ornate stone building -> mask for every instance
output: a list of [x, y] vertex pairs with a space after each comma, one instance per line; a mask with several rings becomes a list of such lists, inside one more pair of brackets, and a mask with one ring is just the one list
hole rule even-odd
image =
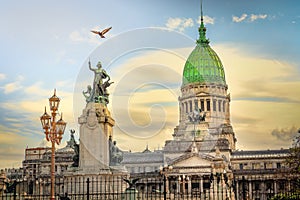
[[[165, 177], [166, 185], [165, 190], [169, 193], [194, 194], [202, 194], [202, 197], [209, 197], [215, 199], [267, 199], [280, 192], [291, 191], [296, 187], [293, 183], [299, 176], [290, 175], [286, 168], [285, 159], [289, 154], [289, 149], [271, 150], [245, 151], [236, 150], [236, 144], [237, 140], [230, 121], [230, 96], [225, 76], [224, 68], [220, 59], [216, 53], [209, 45], [209, 41], [206, 37], [206, 29], [201, 15], [201, 23], [199, 29], [199, 38], [196, 42], [196, 46], [189, 56], [184, 66], [182, 79], [181, 94], [179, 98], [179, 124], [175, 127], [172, 140], [166, 141], [163, 150], [151, 152], [147, 149], [140, 153], [125, 153], [123, 163], [127, 168], [132, 177], [139, 177], [143, 179], [151, 172], [161, 173]], [[157, 190], [159, 185], [152, 185], [148, 190]]]
[[[22, 163], [23, 174], [29, 178], [35, 180], [41, 177], [50, 177], [50, 172], [49, 174], [51, 163], [51, 147], [36, 147], [34, 148], [25, 148], [25, 158]], [[55, 167], [55, 174], [61, 176], [74, 164], [73, 158], [75, 154], [74, 149], [74, 145], [76, 142], [72, 133], [71, 132], [71, 136], [66, 146], [55, 151], [55, 158], [56, 162]]]

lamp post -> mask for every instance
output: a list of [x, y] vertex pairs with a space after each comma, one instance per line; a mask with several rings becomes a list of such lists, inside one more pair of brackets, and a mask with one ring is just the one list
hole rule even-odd
[[56, 95], [56, 90], [54, 90], [54, 94], [53, 96], [49, 98], [49, 103], [51, 112], [51, 116], [47, 114], [46, 110], [46, 106], [45, 108], [45, 112], [40, 118], [43, 129], [45, 134], [46, 140], [51, 142], [51, 195], [50, 199], [53, 200], [55, 199], [55, 187], [54, 189], [55, 183], [55, 144], [59, 145], [61, 143], [62, 137], [63, 134], [67, 123], [62, 120], [62, 113], [60, 120], [56, 121], [56, 117], [59, 105], [60, 100]]
[[166, 173], [173, 170], [173, 166], [169, 165], [165, 165], [165, 167], [160, 166], [162, 167], [160, 167], [160, 172], [163, 176], [164, 186], [164, 200], [168, 199], [167, 198], [167, 191], [168, 189], [166, 184], [167, 182], [167, 177]]

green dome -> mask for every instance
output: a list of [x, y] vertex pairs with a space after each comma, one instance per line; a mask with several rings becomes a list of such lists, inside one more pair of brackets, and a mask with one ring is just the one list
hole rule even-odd
[[201, 20], [201, 24], [199, 28], [199, 33], [200, 37], [197, 41], [197, 45], [191, 53], [188, 58], [185, 64], [183, 72], [183, 82], [182, 86], [193, 83], [201, 83], [212, 84], [210, 83], [226, 85], [224, 69], [220, 59], [216, 53], [209, 45], [209, 40], [205, 37], [206, 28], [204, 27], [203, 20]]

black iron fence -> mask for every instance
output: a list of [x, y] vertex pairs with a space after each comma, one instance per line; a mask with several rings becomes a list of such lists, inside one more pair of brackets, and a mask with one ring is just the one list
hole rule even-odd
[[[228, 179], [221, 176], [217, 177], [209, 176], [198, 179], [195, 177], [186, 178], [168, 177], [159, 175], [151, 177], [149, 176], [141, 176], [135, 181], [127, 180], [128, 176], [108, 174], [106, 175], [81, 175], [56, 177], [55, 184], [55, 196], [57, 200], [91, 200], [95, 199], [126, 200], [141, 200], [172, 199], [211, 200], [224, 200], [235, 199], [244, 200], [248, 199], [263, 200], [274, 198], [281, 199], [278, 197], [287, 196], [293, 196], [297, 199], [300, 199], [299, 188], [294, 182], [299, 180], [259, 180], [247, 180], [245, 177], [228, 181]], [[19, 199], [30, 200], [41, 200], [50, 198], [50, 194], [51, 186], [49, 177], [27, 178], [13, 180], [0, 184], [0, 199], [4, 200], [9, 199], [15, 200]]]

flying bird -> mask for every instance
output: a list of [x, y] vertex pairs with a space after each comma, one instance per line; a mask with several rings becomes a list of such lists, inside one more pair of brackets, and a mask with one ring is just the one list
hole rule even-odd
[[98, 31], [91, 30], [91, 32], [98, 35], [102, 38], [105, 38], [104, 34], [107, 33], [111, 28], [112, 30], [112, 27], [108, 27], [110, 28], [107, 28], [101, 31], [102, 32]]

